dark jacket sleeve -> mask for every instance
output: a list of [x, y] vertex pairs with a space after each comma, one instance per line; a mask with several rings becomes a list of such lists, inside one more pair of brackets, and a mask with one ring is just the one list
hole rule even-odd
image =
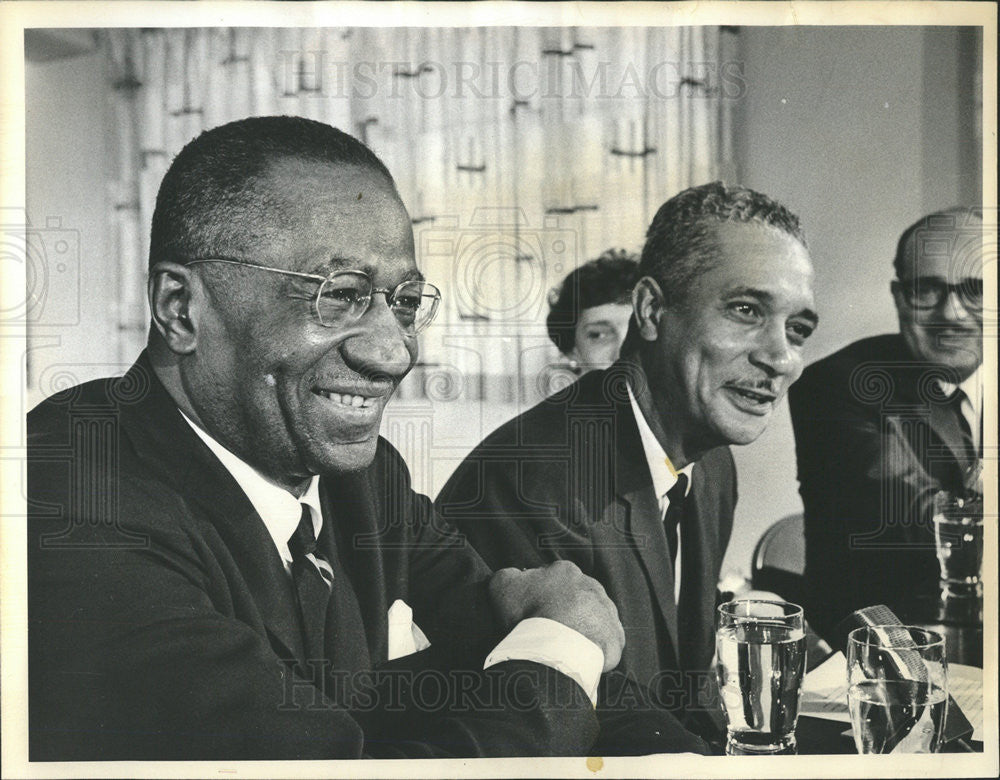
[[881, 404], [870, 402], [862, 388], [851, 386], [849, 369], [830, 359], [810, 368], [791, 389], [789, 398], [796, 443], [798, 474], [804, 510], [806, 544], [807, 616], [816, 631], [828, 639], [835, 624], [853, 610], [882, 602], [892, 607], [936, 587], [937, 577], [932, 526], [933, 494], [941, 487], [924, 467], [920, 454], [915, 451], [898, 418], [886, 413]]

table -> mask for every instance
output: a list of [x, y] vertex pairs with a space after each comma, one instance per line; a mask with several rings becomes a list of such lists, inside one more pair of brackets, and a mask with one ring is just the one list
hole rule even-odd
[[[952, 662], [981, 668], [983, 664], [983, 631], [981, 606], [977, 614], [975, 608], [971, 610], [964, 604], [943, 606], [938, 598], [916, 598], [912, 603], [898, 606], [894, 611], [904, 622], [933, 630], [943, 635], [946, 643], [946, 657]], [[850, 726], [842, 722], [803, 716], [798, 719], [796, 734], [799, 754], [855, 754], [856, 750], [852, 736], [843, 736]], [[967, 746], [957, 742], [944, 745], [941, 752], [968, 752]], [[983, 752], [983, 742], [968, 742], [974, 752]], [[811, 669], [824, 659], [811, 659], [809, 664]]]

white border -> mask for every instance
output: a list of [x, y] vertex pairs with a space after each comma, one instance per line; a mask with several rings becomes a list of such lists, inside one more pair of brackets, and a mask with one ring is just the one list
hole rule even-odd
[[[789, 2], [571, 3], [392, 3], [336, 2], [294, 3], [218, 1], [164, 2], [0, 2], [0, 206], [24, 206], [24, 86], [23, 29], [33, 27], [340, 26], [387, 26], [425, 26], [696, 25], [974, 25], [983, 27], [983, 203], [996, 205], [997, 7], [989, 2]], [[984, 691], [986, 733], [994, 735], [982, 755], [950, 754], [935, 756], [810, 756], [741, 760], [737, 768], [732, 758], [662, 756], [633, 759], [508, 759], [333, 762], [161, 762], [27, 763], [25, 547], [24, 504], [19, 485], [0, 483], [3, 512], [0, 530], [2, 657], [2, 758], [5, 777], [331, 777], [493, 777], [498, 775], [524, 777], [729, 777], [739, 773], [740, 777], [995, 776], [1000, 772], [997, 743], [997, 649], [996, 638], [997, 562], [995, 554], [985, 563], [987, 584]], [[0, 414], [5, 426], [24, 426], [19, 368], [3, 362]], [[985, 397], [996, 399], [997, 350], [986, 349], [984, 374], [995, 383]], [[987, 406], [984, 427], [988, 447], [996, 448], [996, 403]], [[986, 269], [987, 292], [996, 311], [997, 270], [995, 262]], [[997, 551], [997, 526], [987, 525], [986, 549]], [[6, 270], [2, 284], [25, 287], [25, 278]], [[996, 460], [989, 462], [986, 483], [997, 489]], [[0, 329], [0, 351], [5, 340], [15, 334]], [[986, 511], [996, 517], [996, 493]], [[998, 342], [995, 326], [986, 341]]]

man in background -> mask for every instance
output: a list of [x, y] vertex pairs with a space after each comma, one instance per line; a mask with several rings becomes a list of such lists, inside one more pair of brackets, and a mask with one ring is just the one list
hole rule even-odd
[[[416, 269], [411, 221], [382, 162], [357, 140], [322, 123], [291, 117], [262, 117], [238, 121], [204, 133], [180, 151], [161, 184], [151, 225], [149, 295], [152, 319], [147, 348], [124, 378], [89, 382], [47, 399], [28, 415], [30, 756], [34, 760], [321, 758], [576, 754], [591, 750], [599, 728], [592, 703], [600, 673], [616, 666], [624, 638], [615, 608], [599, 584], [565, 561], [543, 569], [491, 573], [479, 556], [443, 533], [427, 499], [412, 492], [406, 464], [378, 432], [383, 407], [418, 355], [416, 336], [433, 318], [440, 294]], [[648, 752], [706, 749], [671, 718], [628, 729]]]
[[[711, 687], [717, 578], [730, 534], [737, 497], [735, 469], [728, 445], [751, 443], [764, 431], [778, 403], [802, 370], [802, 347], [816, 326], [812, 289], [813, 269], [798, 219], [781, 205], [757, 191], [714, 183], [688, 189], [661, 205], [648, 231], [633, 295], [633, 317], [620, 360], [607, 370], [595, 371], [491, 433], [462, 463], [438, 496], [436, 505], [492, 566], [530, 566], [567, 559], [603, 583], [619, 610], [627, 637], [620, 671], [650, 690], [654, 705], [691, 713], [708, 702], [695, 701]], [[716, 724], [688, 723], [710, 737]]]
[[790, 395], [806, 536], [807, 615], [815, 630], [828, 637], [839, 620], [860, 607], [884, 602], [904, 617], [918, 596], [938, 594], [938, 573], [932, 519], [934, 494], [941, 489], [957, 494], [975, 490], [982, 445], [982, 220], [979, 211], [960, 208], [928, 215], [907, 228], [898, 240], [891, 288], [901, 332], [862, 339], [810, 366]]

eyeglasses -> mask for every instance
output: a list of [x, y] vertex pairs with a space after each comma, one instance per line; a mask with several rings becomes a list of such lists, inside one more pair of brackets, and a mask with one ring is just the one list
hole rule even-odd
[[352, 270], [338, 271], [326, 276], [297, 272], [225, 258], [202, 258], [189, 261], [187, 265], [214, 263], [242, 266], [284, 275], [314, 280], [320, 283], [314, 302], [315, 311], [320, 324], [327, 328], [341, 327], [359, 320], [370, 308], [372, 296], [377, 293], [383, 294], [403, 333], [414, 336], [428, 326], [436, 314], [441, 298], [440, 290], [432, 284], [419, 280], [404, 281], [393, 289], [375, 287], [370, 277], [364, 271]]
[[982, 310], [982, 301], [983, 283], [981, 278], [969, 277], [952, 284], [938, 276], [926, 276], [897, 281], [906, 303], [915, 310], [932, 310], [942, 305], [951, 293], [957, 293], [965, 308], [973, 312]]

